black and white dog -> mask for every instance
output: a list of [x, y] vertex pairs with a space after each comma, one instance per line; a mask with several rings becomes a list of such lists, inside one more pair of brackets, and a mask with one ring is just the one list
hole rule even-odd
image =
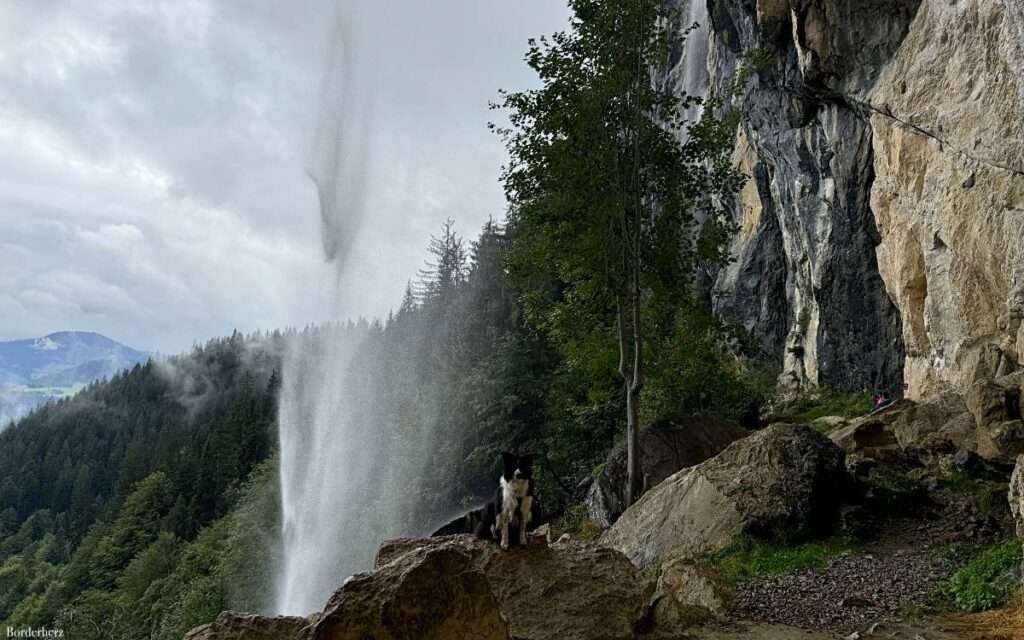
[[472, 533], [481, 539], [498, 541], [503, 549], [507, 550], [513, 541], [517, 541], [520, 546], [526, 546], [527, 532], [539, 526], [541, 518], [540, 503], [535, 494], [532, 476], [532, 455], [515, 455], [504, 451], [501, 455], [503, 470], [495, 496], [490, 502], [459, 517], [438, 529], [431, 535], [438, 536]]
[[539, 505], [535, 498], [532, 474], [533, 459], [531, 455], [517, 455], [502, 451], [503, 472], [493, 501], [486, 506], [485, 522], [490, 525], [490, 536], [498, 540], [502, 549], [507, 550], [512, 540], [517, 538], [519, 546], [527, 546], [527, 529], [539, 519]]

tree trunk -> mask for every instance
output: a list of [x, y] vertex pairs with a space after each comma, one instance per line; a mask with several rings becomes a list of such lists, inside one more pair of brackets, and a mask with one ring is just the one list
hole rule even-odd
[[627, 506], [632, 505], [639, 497], [643, 490], [643, 482], [641, 462], [642, 452], [640, 448], [639, 429], [639, 389], [627, 383], [627, 473], [626, 502]]
[[632, 505], [640, 496], [643, 490], [642, 457], [639, 434], [640, 426], [640, 400], [643, 383], [642, 335], [641, 324], [641, 295], [640, 278], [642, 266], [641, 246], [643, 199], [640, 144], [642, 115], [641, 86], [647, 79], [643, 71], [644, 33], [643, 25], [644, 5], [641, 0], [637, 29], [635, 82], [633, 103], [634, 125], [632, 136], [633, 163], [631, 180], [633, 200], [630, 215], [632, 224], [631, 233], [625, 238], [631, 245], [627, 271], [632, 318], [633, 363], [630, 378], [626, 378], [627, 414], [627, 479], [626, 506]]
[[640, 244], [640, 206], [635, 209], [632, 266], [630, 282], [630, 297], [632, 316], [633, 363], [631, 379], [626, 380], [627, 420], [627, 474], [628, 480], [626, 500], [627, 506], [633, 504], [640, 496], [643, 490], [642, 457], [639, 434], [640, 426], [640, 403], [643, 384], [643, 358], [641, 324], [641, 310], [640, 271], [641, 267]]

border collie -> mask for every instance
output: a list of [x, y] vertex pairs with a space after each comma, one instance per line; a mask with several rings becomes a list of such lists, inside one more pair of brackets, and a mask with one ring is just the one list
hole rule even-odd
[[513, 534], [517, 534], [519, 545], [525, 547], [527, 543], [527, 531], [533, 520], [538, 507], [535, 501], [532, 475], [533, 455], [517, 455], [502, 451], [503, 472], [493, 501], [487, 505], [487, 516], [492, 521], [490, 533], [492, 537], [498, 540], [502, 549], [508, 550]]

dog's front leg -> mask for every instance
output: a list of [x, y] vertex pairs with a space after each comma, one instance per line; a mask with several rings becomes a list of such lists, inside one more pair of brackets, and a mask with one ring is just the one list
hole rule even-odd
[[501, 534], [500, 539], [500, 546], [502, 549], [507, 551], [509, 548], [509, 542], [510, 534], [509, 530], [511, 517], [507, 511], [503, 510], [500, 516], [500, 530]]
[[532, 496], [527, 496], [523, 497], [520, 506], [521, 512], [521, 516], [520, 520], [521, 524], [520, 529], [520, 545], [524, 547], [527, 546], [527, 529], [531, 520], [532, 500]]

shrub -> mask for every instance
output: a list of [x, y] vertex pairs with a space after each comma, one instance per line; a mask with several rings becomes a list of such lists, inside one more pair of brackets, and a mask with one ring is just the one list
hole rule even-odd
[[574, 539], [586, 541], [593, 540], [601, 535], [601, 528], [589, 518], [585, 505], [578, 504], [571, 507], [558, 519], [553, 528], [556, 535], [567, 533]]
[[1024, 557], [1021, 543], [1013, 540], [989, 547], [951, 576], [944, 590], [952, 603], [959, 609], [970, 612], [976, 612], [1000, 606], [1021, 584], [1018, 576], [1020, 563]]

